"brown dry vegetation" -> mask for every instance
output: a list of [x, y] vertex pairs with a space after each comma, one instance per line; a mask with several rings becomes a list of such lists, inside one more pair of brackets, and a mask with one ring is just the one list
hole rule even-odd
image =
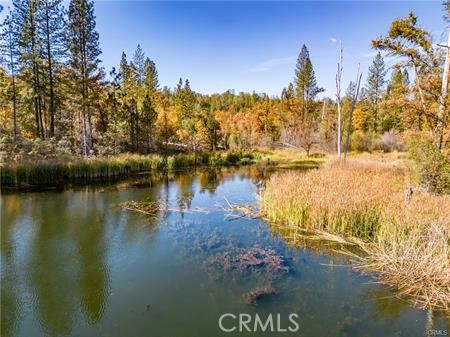
[[361, 251], [359, 268], [377, 272], [380, 281], [396, 287], [401, 295], [407, 295], [418, 307], [442, 309], [450, 313], [450, 195], [437, 196], [414, 190], [411, 199], [405, 198], [405, 189], [410, 183], [410, 173], [404, 161], [392, 159], [382, 161], [368, 158], [362, 159], [348, 159], [346, 163], [333, 161], [325, 163], [321, 169], [307, 172], [291, 172], [273, 175], [261, 193], [261, 211], [263, 216], [278, 226], [300, 234], [306, 229], [328, 239], [344, 240], [359, 247]]

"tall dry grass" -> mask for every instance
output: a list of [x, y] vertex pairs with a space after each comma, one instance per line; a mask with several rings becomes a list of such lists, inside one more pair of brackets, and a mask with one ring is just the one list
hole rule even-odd
[[409, 201], [405, 196], [405, 189], [410, 180], [407, 168], [397, 161], [387, 162], [352, 159], [345, 163], [327, 162], [321, 169], [304, 173], [292, 172], [273, 175], [261, 193], [260, 203], [262, 215], [273, 223], [285, 228], [303, 230], [307, 229], [317, 233], [332, 233], [330, 237], [356, 244], [361, 250], [361, 264], [357, 267], [377, 272], [382, 282], [396, 287], [400, 293], [413, 299], [417, 306], [450, 311], [450, 196], [436, 196], [415, 191]]

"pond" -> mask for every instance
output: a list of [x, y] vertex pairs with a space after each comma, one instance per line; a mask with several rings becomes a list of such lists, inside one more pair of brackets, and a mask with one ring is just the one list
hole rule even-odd
[[[1, 302], [2, 336], [112, 336], [204, 337], [217, 336], [367, 336], [424, 336], [449, 330], [449, 320], [442, 315], [414, 309], [387, 288], [376, 284], [372, 275], [364, 275], [350, 268], [350, 258], [326, 248], [289, 245], [263, 221], [229, 210], [229, 204], [256, 204], [258, 189], [270, 173], [262, 168], [249, 167], [238, 169], [205, 170], [162, 177], [144, 177], [107, 186], [75, 187], [59, 191], [6, 194], [1, 197]], [[158, 214], [153, 216], [122, 208], [121, 204], [129, 200], [158, 202], [161, 206]], [[248, 326], [252, 331], [257, 315], [264, 323], [271, 316], [275, 330], [246, 332]], [[289, 318], [292, 313], [299, 328], [292, 332], [286, 327], [296, 327]], [[239, 324], [242, 313], [243, 320], [252, 319], [247, 326]], [[218, 324], [223, 314], [222, 327], [234, 332], [223, 331]]]

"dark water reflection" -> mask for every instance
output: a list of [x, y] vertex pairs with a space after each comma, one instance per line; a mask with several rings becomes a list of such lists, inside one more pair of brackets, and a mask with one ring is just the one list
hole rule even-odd
[[[348, 267], [348, 259], [321, 247], [297, 248], [287, 245], [262, 221], [246, 218], [229, 221], [226, 199], [233, 203], [255, 203], [257, 187], [271, 172], [253, 167], [239, 170], [211, 170], [158, 177], [145, 177], [109, 186], [85, 187], [56, 192], [12, 194], [2, 196], [1, 215], [1, 336], [193, 336], [246, 335], [246, 333], [223, 333], [218, 326], [218, 318], [224, 313], [249, 313], [267, 317], [269, 313], [285, 315], [299, 313], [300, 330], [296, 333], [282, 333], [278, 335], [315, 336], [422, 336], [430, 329], [449, 330], [449, 321], [442, 316], [413, 309], [388, 289], [375, 285], [371, 277], [361, 275]], [[288, 273], [258, 268], [227, 269], [220, 264], [224, 255], [238, 255], [252, 247], [269, 248], [282, 257]], [[152, 200], [162, 202], [167, 209], [158, 216], [154, 217], [122, 209], [119, 204], [129, 200]], [[246, 304], [243, 298], [249, 290], [268, 285], [277, 289], [277, 295], [269, 297], [256, 306]], [[251, 335], [277, 335], [273, 333], [259, 333]]]

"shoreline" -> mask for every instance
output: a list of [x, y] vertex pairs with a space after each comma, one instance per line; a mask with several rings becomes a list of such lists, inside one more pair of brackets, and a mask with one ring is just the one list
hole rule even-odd
[[147, 175], [158, 173], [171, 172], [202, 167], [224, 167], [249, 165], [261, 160], [262, 152], [251, 150], [249, 151], [187, 154], [183, 153], [166, 156], [158, 154], [142, 155], [136, 155], [124, 154], [112, 157], [101, 157], [83, 158], [61, 161], [26, 162], [13, 165], [7, 165], [0, 167], [1, 183], [1, 190], [20, 191], [60, 188], [71, 184], [80, 185], [86, 185], [119, 181], [141, 175]]
[[363, 253], [354, 256], [357, 261], [355, 267], [360, 270], [374, 273], [380, 282], [396, 289], [399, 295], [409, 299], [415, 306], [424, 309], [436, 309], [450, 314], [450, 249], [448, 242], [450, 235], [450, 212], [446, 207], [450, 202], [449, 195], [435, 195], [415, 190], [410, 200], [406, 200], [404, 192], [410, 178], [410, 173], [402, 161], [384, 162], [358, 158], [349, 158], [346, 163], [327, 162], [318, 170], [309, 171], [299, 175], [293, 171], [272, 175], [260, 195], [260, 203], [261, 215], [270, 222], [294, 245], [300, 245], [306, 231], [311, 233], [315, 240], [330, 240], [339, 243], [356, 245]]

